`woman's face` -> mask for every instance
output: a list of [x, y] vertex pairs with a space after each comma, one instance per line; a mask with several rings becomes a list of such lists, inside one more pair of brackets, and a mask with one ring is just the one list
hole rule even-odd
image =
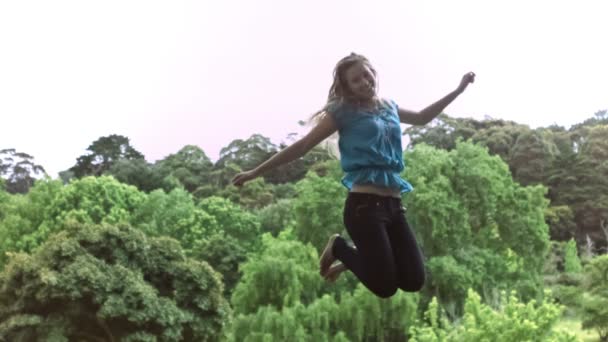
[[373, 98], [376, 94], [376, 79], [370, 68], [364, 63], [356, 63], [344, 71], [344, 79], [349, 90], [358, 100], [368, 100]]

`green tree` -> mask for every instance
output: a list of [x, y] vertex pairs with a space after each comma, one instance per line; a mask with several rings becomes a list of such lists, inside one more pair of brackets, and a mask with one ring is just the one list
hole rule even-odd
[[582, 293], [581, 288], [583, 281], [583, 276], [581, 270], [581, 262], [577, 255], [576, 243], [572, 239], [568, 242], [551, 241], [551, 252], [546, 263], [544, 273], [544, 281], [545, 289], [551, 290], [551, 296], [555, 298], [556, 302], [565, 306], [566, 314], [572, 316], [579, 316], [578, 311], [582, 298]]
[[550, 206], [545, 213], [545, 218], [550, 230], [550, 236], [551, 240], [562, 241], [567, 241], [570, 239], [575, 237], [576, 230], [577, 228], [573, 210], [567, 205], [557, 205], [555, 206]]
[[187, 258], [175, 240], [164, 238], [148, 238], [141, 232], [124, 225], [104, 225], [100, 226], [76, 224], [53, 236], [32, 255], [13, 254], [9, 263], [0, 276], [0, 340], [11, 341], [51, 340], [56, 341], [80, 340], [97, 341], [155, 341], [159, 339], [165, 341], [208, 341], [219, 340], [223, 327], [230, 315], [229, 306], [222, 296], [222, 284], [217, 274], [208, 264]]
[[554, 158], [557, 153], [557, 148], [552, 142], [552, 140], [547, 138], [547, 134], [537, 130], [528, 130], [518, 135], [514, 145], [511, 149], [508, 162], [514, 178], [522, 185], [543, 184], [550, 173]]
[[[255, 134], [245, 140], [237, 139], [232, 141], [228, 146], [221, 149], [220, 153], [220, 157], [214, 166], [216, 183], [217, 187], [222, 188], [227, 185], [230, 179], [235, 173], [224, 174], [223, 169], [229, 166], [235, 170], [249, 170], [254, 168], [299, 138], [296, 133], [288, 136], [288, 142], [282, 143], [278, 146], [270, 141], [270, 139], [259, 134]], [[329, 151], [321, 146], [317, 146], [310, 151], [303, 157], [272, 170], [263, 175], [265, 181], [272, 184], [277, 184], [289, 182], [295, 182], [304, 177], [308, 169], [314, 164], [332, 159]]]
[[588, 235], [599, 250], [606, 247], [604, 235], [600, 228], [602, 220], [608, 219], [608, 181], [604, 175], [608, 172], [608, 165], [606, 161], [608, 157], [608, 125], [602, 124], [599, 120], [592, 119], [590, 124], [575, 125], [568, 131], [555, 136], [560, 153], [556, 157], [547, 182], [550, 187], [549, 197], [554, 206], [568, 206], [573, 214], [576, 227], [571, 233], [579, 243], [583, 243]]
[[487, 147], [490, 154], [499, 156], [511, 166], [510, 159], [512, 152], [512, 148], [514, 147], [519, 136], [530, 131], [529, 126], [518, 124], [514, 122], [499, 120], [491, 120], [487, 121], [483, 121], [479, 124], [481, 128], [477, 130], [472, 138], [472, 141], [483, 146]]
[[130, 222], [132, 214], [145, 198], [145, 194], [140, 192], [134, 187], [120, 183], [111, 177], [104, 176], [100, 177], [88, 177], [71, 182], [68, 186], [63, 186], [57, 181], [38, 182], [27, 196], [14, 198], [12, 214], [0, 223], [4, 227], [0, 233], [4, 235], [0, 246], [6, 251], [22, 251], [29, 252], [46, 240], [51, 233], [62, 230], [65, 222], [73, 220], [83, 223], [109, 223]]
[[334, 161], [330, 161], [311, 170], [304, 179], [296, 184], [298, 196], [293, 200], [293, 206], [296, 218], [296, 224], [294, 230], [296, 237], [305, 243], [310, 243], [320, 251], [326, 244], [328, 237], [332, 234], [345, 232], [342, 218], [343, 214], [343, 207], [347, 193], [344, 187], [340, 182], [340, 177], [342, 172], [338, 163]]
[[584, 272], [586, 277], [585, 287], [587, 291], [584, 295], [582, 303], [583, 314], [582, 319], [582, 325], [584, 329], [591, 329], [597, 331], [601, 342], [608, 341], [608, 255], [603, 255], [593, 259], [585, 268]]
[[466, 140], [472, 137], [475, 133], [477, 120], [453, 118], [445, 114], [441, 114], [429, 124], [424, 126], [411, 126], [405, 129], [404, 133], [409, 139], [409, 146], [412, 147], [422, 143], [441, 149], [450, 150], [454, 148], [458, 139]]
[[258, 244], [260, 237], [260, 223], [257, 217], [229, 200], [217, 196], [213, 196], [199, 201], [196, 207], [215, 219], [205, 228], [206, 234], [210, 235], [216, 233], [224, 233], [234, 238], [242, 244], [246, 250], [251, 251]]
[[167, 236], [178, 240], [187, 251], [191, 250], [195, 243], [203, 239], [207, 234], [207, 230], [217, 225], [215, 218], [198, 208], [195, 203], [192, 195], [182, 188], [176, 188], [167, 194], [162, 190], [155, 190], [146, 196], [145, 200], [141, 202], [134, 211], [131, 220], [132, 225], [142, 230], [151, 236]]
[[182, 188], [176, 188], [167, 194], [162, 190], [156, 190], [149, 194], [146, 199], [135, 211], [131, 222], [135, 227], [139, 228], [151, 236], [168, 236], [179, 241], [189, 256], [208, 262], [216, 271], [220, 272], [224, 279], [226, 296], [229, 296], [240, 277], [239, 265], [246, 260], [246, 255], [256, 247], [258, 238], [259, 222], [256, 217], [228, 200], [217, 197], [206, 198], [196, 205], [192, 195]]
[[2, 179], [0, 179], [0, 222], [6, 217], [8, 209], [7, 207], [11, 197], [5, 190], [5, 185], [4, 187], [5, 181]]
[[566, 243], [564, 260], [564, 264], [565, 272], [570, 273], [578, 273], [582, 271], [582, 267], [581, 262], [578, 256], [577, 247], [576, 242], [572, 239]]
[[192, 249], [189, 253], [195, 259], [204, 261], [211, 265], [215, 270], [221, 274], [224, 285], [225, 292], [224, 293], [226, 298], [230, 298], [235, 287], [241, 278], [242, 274], [240, 267], [247, 259], [247, 253], [250, 252], [242, 243], [235, 238], [223, 232], [215, 232], [202, 239], [196, 241]]
[[76, 177], [81, 178], [87, 176], [99, 176], [110, 169], [116, 162], [122, 159], [132, 160], [137, 159], [145, 159], [141, 153], [131, 146], [129, 138], [121, 135], [112, 134], [112, 135], [101, 137], [92, 143], [87, 149], [88, 153], [77, 158], [76, 164], [68, 170]]
[[260, 219], [261, 229], [262, 232], [269, 232], [275, 237], [282, 231], [295, 226], [296, 222], [295, 218], [295, 214], [293, 210], [293, 200], [289, 199], [282, 199], [277, 202], [264, 207], [257, 211], [257, 214]]
[[47, 178], [37, 181], [27, 194], [17, 194], [9, 196], [3, 196], [0, 190], [0, 270], [6, 261], [6, 252], [17, 251], [29, 251], [39, 244], [38, 235], [48, 230], [48, 227], [52, 220], [50, 212], [56, 198], [62, 190], [63, 186], [61, 182], [57, 180], [51, 180]]
[[322, 280], [318, 273], [318, 255], [312, 246], [303, 244], [290, 238], [287, 234], [281, 234], [275, 239], [269, 234], [263, 234], [262, 239], [262, 245], [259, 252], [249, 258], [241, 267], [243, 275], [241, 281], [237, 284], [232, 297], [232, 304], [235, 312], [247, 314], [255, 312], [261, 306], [270, 305], [278, 309], [295, 305], [297, 303], [309, 304], [317, 297], [321, 290]]
[[141, 191], [148, 193], [156, 189], [164, 189], [168, 192], [175, 187], [173, 183], [164, 179], [163, 175], [159, 172], [158, 168], [143, 159], [121, 159], [116, 161], [105, 174], [113, 177], [119, 181], [119, 182], [135, 186]]
[[[203, 150], [196, 146], [192, 145], [186, 145], [176, 153], [170, 155], [155, 163], [154, 167], [161, 178], [166, 179], [167, 177], [176, 179], [188, 192], [194, 193], [198, 188], [207, 186], [211, 183], [210, 178], [210, 174], [213, 164]], [[169, 192], [170, 188], [165, 185], [164, 189]]]
[[265, 182], [263, 178], [258, 178], [246, 183], [241, 187], [237, 187], [233, 185], [229, 185], [216, 193], [216, 196], [229, 199], [233, 202], [238, 204], [245, 208], [253, 210], [262, 208], [274, 202], [274, 198], [272, 185]]
[[9, 193], [27, 193], [34, 183], [37, 178], [35, 177], [47, 176], [46, 172], [42, 166], [35, 163], [34, 161], [34, 157], [26, 153], [18, 152], [14, 149], [4, 149], [0, 151], [0, 178], [4, 178], [6, 180], [4, 186]]
[[553, 332], [553, 326], [561, 318], [562, 308], [546, 300], [537, 304], [534, 300], [526, 304], [521, 303], [514, 292], [507, 296], [503, 291], [496, 309], [481, 302], [481, 296], [469, 289], [466, 301], [464, 315], [458, 323], [453, 324], [448, 321], [434, 297], [425, 314], [426, 322], [410, 328], [411, 342], [481, 341], [495, 341], [499, 342], [530, 341], [575, 342], [575, 337], [565, 333]]
[[428, 300], [435, 295], [453, 316], [459, 316], [468, 287], [488, 297], [497, 289], [515, 289], [527, 299], [540, 295], [544, 262], [549, 247], [548, 230], [543, 214], [548, 202], [544, 197], [545, 189], [539, 186], [523, 187], [513, 181], [507, 165], [497, 156], [490, 156], [485, 148], [468, 143], [459, 142], [453, 151], [438, 150], [423, 144], [417, 146], [405, 155], [409, 165], [403, 177], [410, 180], [416, 190], [406, 197], [405, 203], [408, 210], [408, 219], [416, 232], [428, 261], [429, 278], [424, 291]]
[[417, 296], [411, 293], [399, 292], [389, 299], [378, 298], [363, 286], [359, 285], [355, 291], [342, 293], [340, 300], [336, 301], [335, 296], [325, 295], [306, 305], [300, 303], [280, 309], [270, 306], [263, 306], [253, 313], [237, 315], [229, 328], [229, 341], [308, 341], [313, 342], [324, 341], [403, 341], [407, 339], [406, 335], [408, 326], [414, 322], [417, 308]]

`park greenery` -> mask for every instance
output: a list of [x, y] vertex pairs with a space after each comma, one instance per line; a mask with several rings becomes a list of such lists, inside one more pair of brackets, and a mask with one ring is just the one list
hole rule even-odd
[[[342, 210], [347, 193], [339, 181], [343, 174], [338, 160], [323, 146], [317, 146], [302, 158], [271, 171], [238, 189], [229, 182], [238, 171], [251, 169], [286, 146], [258, 134], [229, 143], [214, 163], [198, 146], [188, 145], [158, 161], [150, 162], [122, 135], [99, 137], [56, 180], [48, 176], [32, 155], [7, 147], [0, 152], [0, 341], [425, 341], [583, 341], [583, 332], [593, 335], [588, 341], [608, 342], [608, 111], [602, 111], [570, 128], [555, 126], [533, 128], [507, 120], [455, 118], [443, 114], [429, 125], [404, 129], [406, 170], [402, 174], [416, 189], [403, 197], [408, 220], [415, 231], [425, 257], [428, 280], [420, 293], [399, 292], [388, 300], [376, 297], [346, 271], [335, 283], [326, 283], [319, 275], [318, 258], [329, 234], [344, 233]], [[575, 322], [576, 329], [559, 329], [563, 322]]]

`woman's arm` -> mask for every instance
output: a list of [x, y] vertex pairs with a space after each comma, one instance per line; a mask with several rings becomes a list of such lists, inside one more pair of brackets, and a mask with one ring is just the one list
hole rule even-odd
[[436, 102], [430, 105], [419, 112], [416, 112], [400, 108], [398, 112], [401, 122], [403, 123], [415, 125], [424, 125], [430, 122], [436, 117], [466, 89], [469, 84], [474, 82], [475, 74], [471, 72], [464, 75], [457, 89], [451, 92]]
[[246, 182], [255, 178], [270, 170], [299, 158], [303, 156], [314, 147], [332, 134], [337, 131], [337, 126], [333, 118], [329, 114], [325, 114], [315, 127], [305, 136], [291, 145], [280, 151], [258, 166], [255, 169], [239, 173], [232, 179], [232, 183], [237, 186], [241, 186]]

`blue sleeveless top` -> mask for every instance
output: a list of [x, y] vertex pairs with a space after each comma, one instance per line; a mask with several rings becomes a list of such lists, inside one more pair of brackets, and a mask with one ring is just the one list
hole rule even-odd
[[370, 184], [399, 189], [401, 193], [413, 191], [413, 187], [399, 176], [404, 169], [405, 165], [403, 158], [400, 123], [397, 104], [393, 101], [386, 101], [382, 100], [379, 108], [375, 110], [360, 108], [348, 103], [332, 103], [327, 107], [327, 111], [337, 124], [339, 135], [339, 149], [341, 157], [341, 165], [345, 175], [342, 180], [342, 184], [350, 190], [354, 184]]

